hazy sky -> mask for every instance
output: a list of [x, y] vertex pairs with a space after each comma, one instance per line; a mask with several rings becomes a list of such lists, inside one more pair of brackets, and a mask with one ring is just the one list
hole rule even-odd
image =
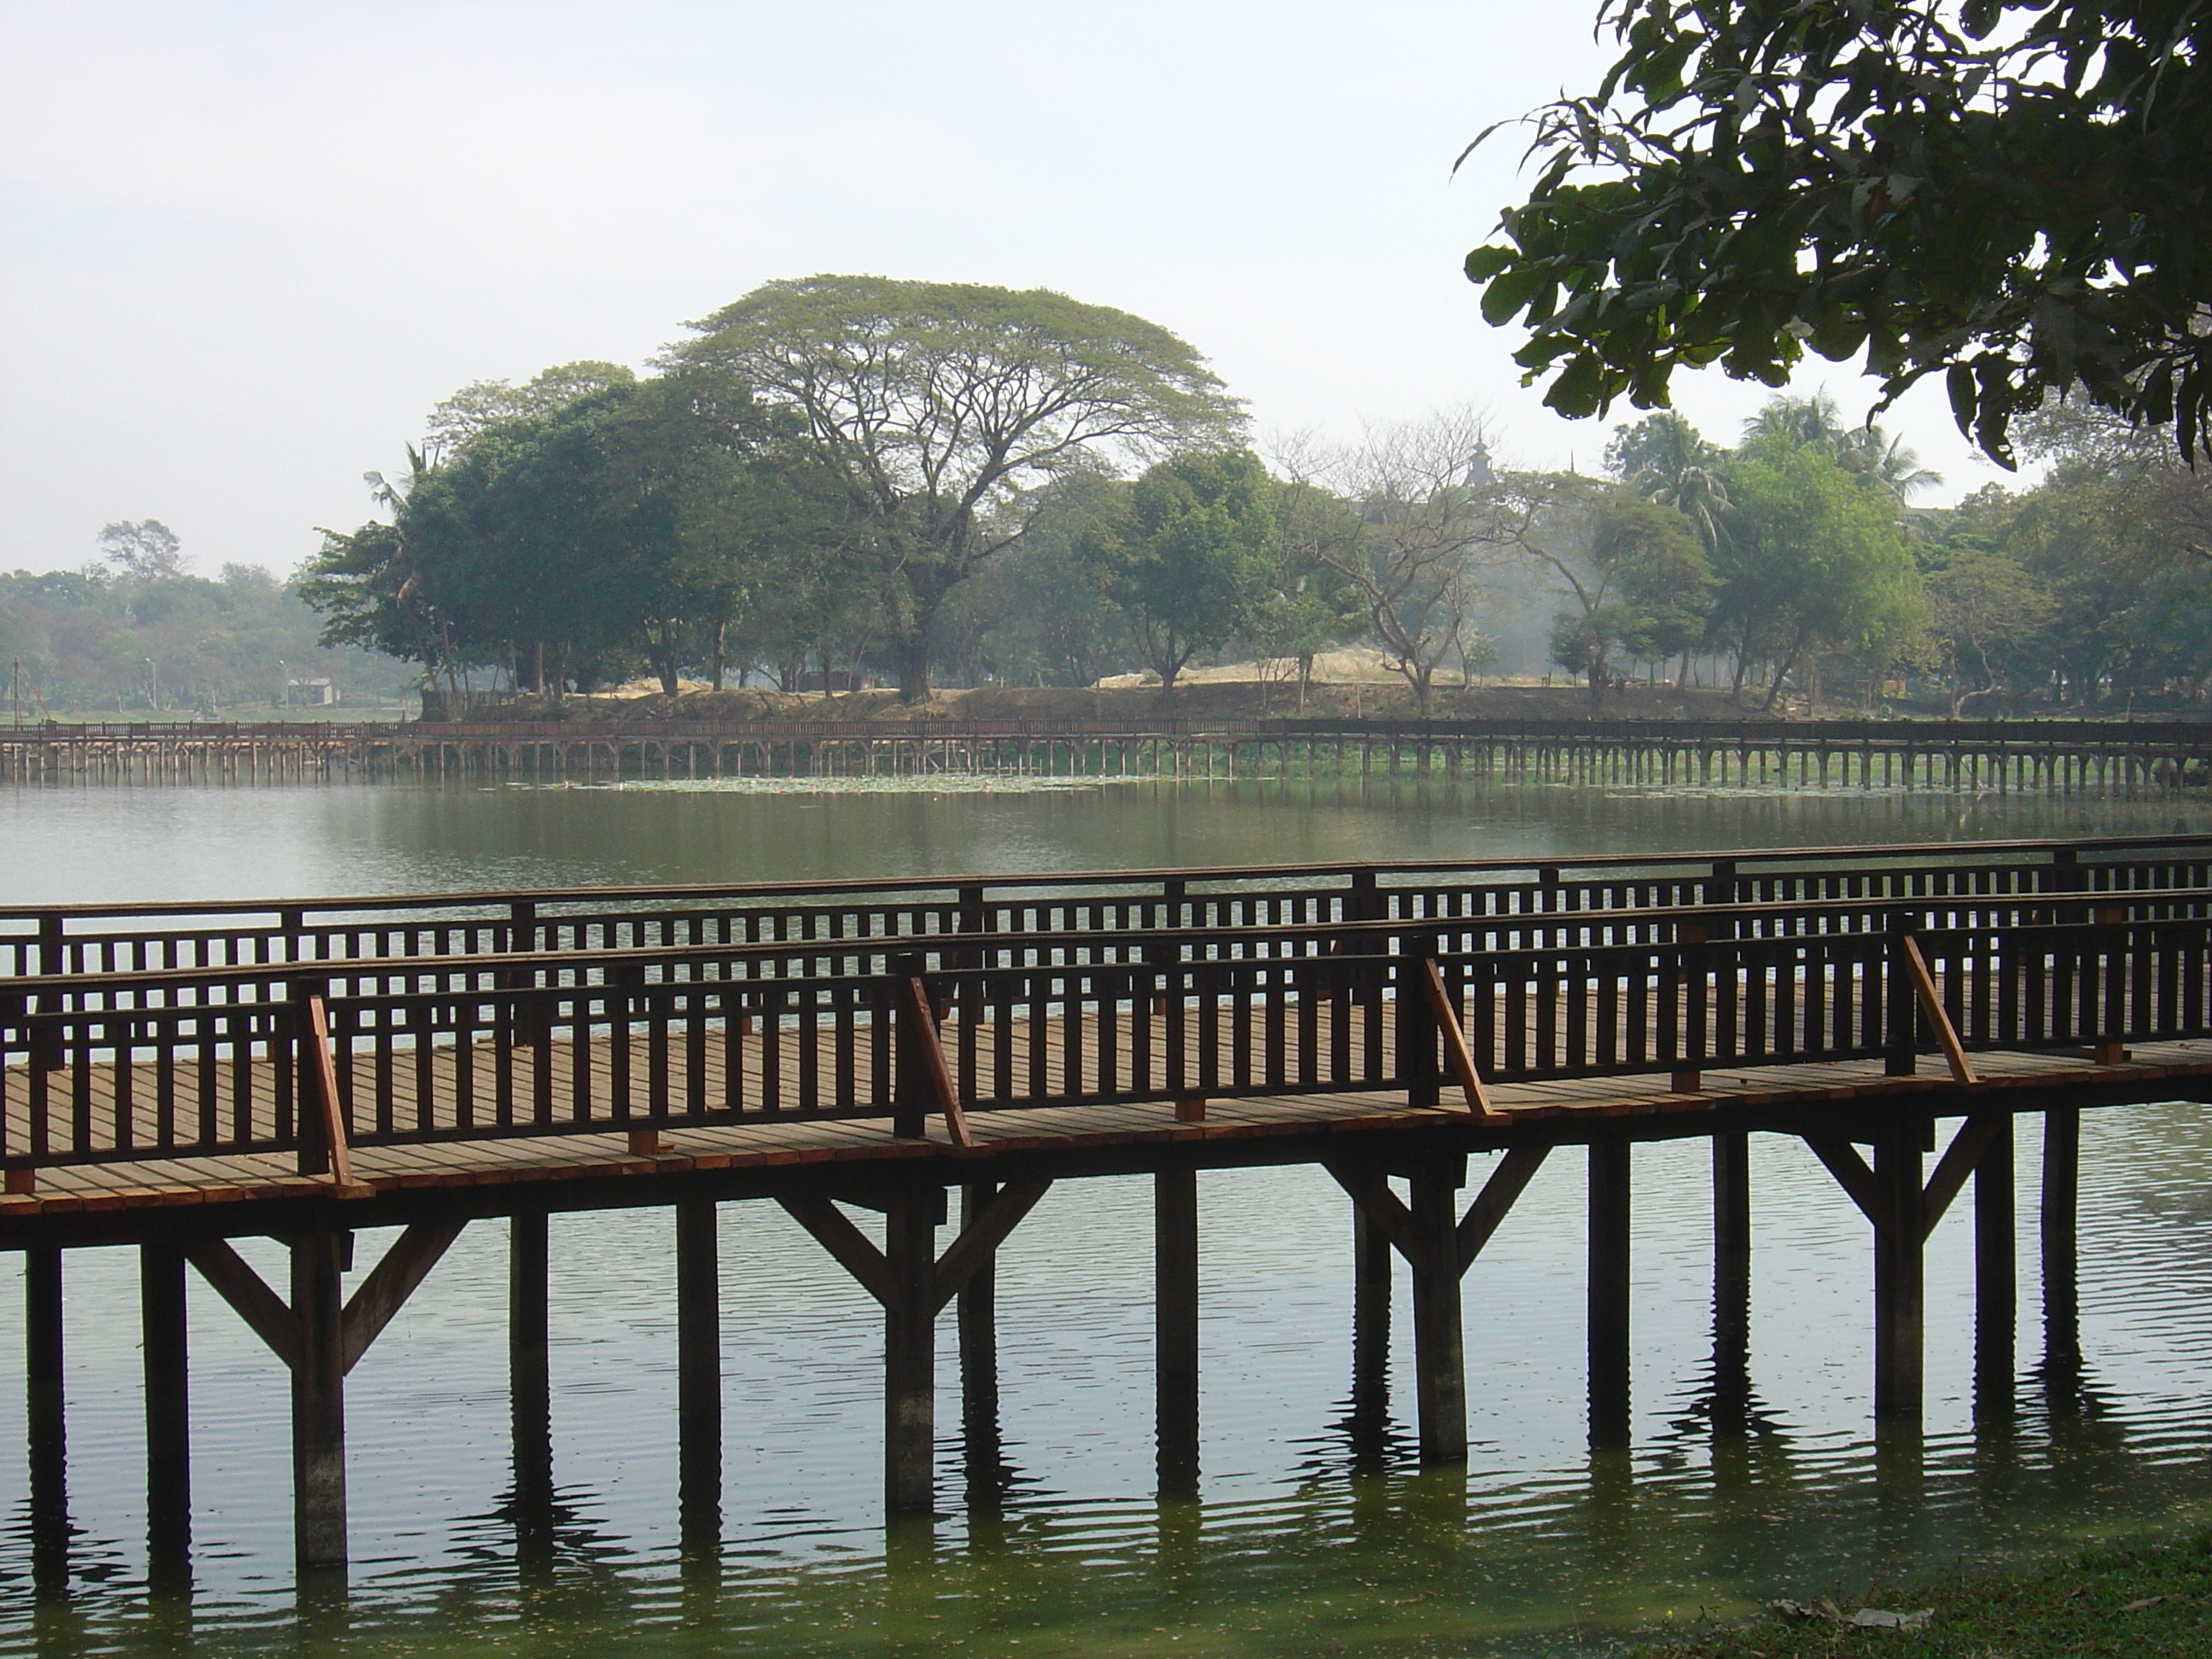
[[[1475, 131], [1595, 77], [1589, 3], [547, 3], [0, 0], [0, 568], [77, 566], [106, 520], [161, 518], [204, 573], [232, 560], [289, 570], [314, 548], [314, 526], [350, 526], [369, 515], [362, 470], [398, 468], [429, 405], [458, 386], [586, 356], [641, 364], [683, 327], [768, 278], [841, 270], [1055, 289], [1158, 320], [1206, 352], [1261, 428], [1340, 434], [1459, 402], [1488, 409], [1512, 462], [1595, 466], [1607, 428], [1555, 420], [1516, 381], [1510, 332], [1486, 328], [1457, 265], [1515, 192], [1519, 145], [1507, 134], [1453, 178], [1451, 161]], [[1933, 395], [1891, 418], [1949, 478], [1942, 500], [1996, 476], [1971, 458]], [[1713, 376], [1681, 386], [1680, 407], [1726, 440], [1765, 394]], [[1808, 370], [1861, 413], [1872, 395], [1847, 366]]]

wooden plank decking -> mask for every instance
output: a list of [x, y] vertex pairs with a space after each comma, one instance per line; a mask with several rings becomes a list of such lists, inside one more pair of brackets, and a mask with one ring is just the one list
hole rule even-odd
[[[364, 1196], [412, 1188], [479, 1187], [823, 1164], [864, 1164], [923, 1158], [982, 1164], [1011, 1152], [1104, 1150], [1146, 1142], [1236, 1142], [1269, 1137], [1341, 1133], [1365, 1137], [1468, 1125], [1455, 1098], [1439, 1108], [1412, 1109], [1395, 1093], [1340, 1093], [1210, 1100], [1202, 1122], [1178, 1122], [1171, 1103], [969, 1110], [973, 1148], [954, 1147], [938, 1118], [922, 1140], [894, 1137], [890, 1117], [750, 1121], [665, 1131], [665, 1152], [638, 1155], [623, 1133], [592, 1133], [357, 1147], [352, 1162]], [[1705, 1075], [1697, 1093], [1677, 1091], [1666, 1073], [1491, 1085], [1493, 1105], [1510, 1121], [1481, 1127], [1486, 1139], [1575, 1139], [1577, 1120], [1668, 1114], [1693, 1134], [1697, 1120], [1751, 1109], [1783, 1111], [1871, 1105], [1940, 1092], [1948, 1114], [1982, 1101], [2002, 1110], [2008, 1096], [2070, 1085], [2117, 1086], [2134, 1098], [2154, 1098], [2164, 1083], [2185, 1099], [2212, 1090], [2212, 1040], [2134, 1045], [2129, 1062], [2105, 1066], [2071, 1054], [1984, 1051], [1973, 1057], [1984, 1082], [1968, 1094], [1938, 1068], [1912, 1078], [1886, 1077], [1877, 1060], [1733, 1069]], [[52, 1214], [327, 1196], [329, 1180], [300, 1176], [289, 1153], [60, 1166], [41, 1170], [37, 1193], [0, 1197], [0, 1221]]]

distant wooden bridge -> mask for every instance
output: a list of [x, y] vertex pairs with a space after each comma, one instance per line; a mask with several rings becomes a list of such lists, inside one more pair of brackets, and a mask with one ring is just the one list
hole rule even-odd
[[[1979, 1364], [2009, 1389], [2014, 1332], [2011, 1148], [2020, 1114], [2045, 1119], [2045, 1249], [2061, 1304], [2069, 1294], [2080, 1110], [2132, 1101], [2212, 1098], [2212, 837], [1616, 857], [1530, 865], [1317, 866], [773, 886], [574, 890], [0, 911], [0, 1248], [26, 1253], [33, 1510], [49, 1585], [66, 1571], [60, 1297], [68, 1249], [132, 1243], [143, 1254], [151, 1547], [158, 1574], [190, 1571], [185, 1275], [200, 1273], [291, 1370], [298, 1559], [310, 1571], [345, 1563], [343, 1377], [465, 1227], [507, 1219], [518, 1512], [551, 1502], [546, 1219], [552, 1212], [665, 1205], [677, 1229], [682, 1511], [694, 1539], [719, 1530], [721, 1446], [715, 1206], [744, 1199], [779, 1203], [885, 1310], [885, 1495], [894, 1512], [931, 1505], [936, 1316], [957, 1302], [966, 1389], [994, 1391], [994, 1254], [1054, 1183], [1116, 1173], [1154, 1177], [1162, 1482], [1196, 1478], [1198, 1170], [1297, 1162], [1324, 1166], [1352, 1199], [1356, 1298], [1371, 1379], [1394, 1253], [1410, 1264], [1420, 1455], [1447, 1465], [1468, 1455], [1460, 1282], [1540, 1166], [1563, 1146], [1588, 1155], [1590, 1434], [1601, 1445], [1629, 1434], [1631, 1159], [1644, 1140], [1711, 1140], [1722, 1379], [1744, 1382], [1750, 1246], [1749, 1133], [1794, 1136], [1831, 1172], [1873, 1228], [1875, 1412], [1911, 1419], [1922, 1404], [1923, 1241], [1970, 1181], [1976, 1190]], [[268, 1285], [227, 1242], [257, 1233], [289, 1241], [289, 1285]], [[355, 1230], [404, 1229], [346, 1296]], [[1463, 1208], [1470, 1157], [1496, 1158]], [[879, 1243], [847, 1208], [884, 1216]], [[1959, 1121], [1930, 1171], [1939, 1118]], [[938, 1249], [957, 1188], [959, 1231]]]
[[2212, 722], [1837, 720], [1545, 720], [1474, 721], [1194, 720], [1164, 717], [1110, 721], [627, 723], [149, 724], [0, 727], [0, 778], [94, 781], [260, 782], [393, 774], [551, 780], [832, 777], [969, 774], [1103, 777], [1321, 779], [1382, 775], [1679, 786], [1923, 788], [2134, 795], [2212, 786]]

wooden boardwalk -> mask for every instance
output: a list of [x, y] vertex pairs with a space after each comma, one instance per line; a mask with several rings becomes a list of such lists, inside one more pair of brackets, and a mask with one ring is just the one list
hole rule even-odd
[[[297, 1559], [311, 1572], [345, 1564], [344, 1376], [465, 1227], [495, 1219], [507, 1238], [518, 1514], [541, 1526], [551, 1501], [548, 1217], [590, 1208], [665, 1207], [674, 1223], [681, 1493], [687, 1534], [718, 1524], [721, 1449], [717, 1205], [775, 1202], [881, 1305], [884, 1330], [885, 1500], [891, 1511], [926, 1510], [934, 1500], [936, 1322], [957, 1303], [964, 1386], [992, 1391], [994, 1254], [1054, 1182], [1135, 1174], [1152, 1182], [1162, 1486], [1196, 1478], [1200, 1170], [1298, 1163], [1322, 1168], [1348, 1195], [1359, 1328], [1387, 1328], [1394, 1259], [1411, 1277], [1418, 1443], [1426, 1463], [1464, 1462], [1468, 1442], [1461, 1281], [1546, 1158], [1565, 1147], [1587, 1164], [1589, 1427], [1594, 1445], [1629, 1437], [1632, 1160], [1640, 1142], [1699, 1138], [1712, 1146], [1716, 1332], [1735, 1332], [1734, 1395], [1747, 1397], [1753, 1133], [1798, 1139], [1871, 1227], [1875, 1413], [1910, 1419], [1922, 1408], [1925, 1240], [1956, 1200], [1972, 1194], [1978, 1364], [2012, 1373], [2015, 1123], [2040, 1126], [2046, 1271], [2070, 1275], [2082, 1110], [2142, 1101], [2212, 1101], [2212, 838], [1602, 857], [1584, 865], [1318, 867], [874, 882], [803, 894], [784, 887], [474, 894], [1, 913], [0, 1248], [24, 1255], [33, 1528], [64, 1557], [62, 1262], [71, 1248], [130, 1245], [142, 1253], [151, 1554], [181, 1571], [190, 1535], [185, 1281], [197, 1272], [290, 1370]], [[289, 1280], [265, 1282], [228, 1241], [263, 1233], [287, 1243]], [[398, 1235], [349, 1287], [356, 1233], [384, 1227]], [[1373, 1389], [1388, 1344], [1358, 1349]]]
[[[1206, 1102], [1199, 1115], [1171, 1101], [968, 1112], [972, 1146], [956, 1146], [941, 1120], [919, 1139], [898, 1136], [890, 1116], [752, 1120], [709, 1127], [359, 1146], [353, 1152], [353, 1202], [416, 1192], [529, 1183], [630, 1182], [692, 1173], [756, 1171], [797, 1166], [941, 1163], [937, 1179], [956, 1183], [993, 1178], [993, 1164], [1012, 1154], [1084, 1154], [1139, 1148], [1218, 1149], [1227, 1162], [1244, 1158], [1257, 1139], [1342, 1138], [1345, 1150], [1387, 1158], [1394, 1133], [1504, 1148], [1534, 1139], [1554, 1145], [1621, 1119], [1665, 1119], [1642, 1127], [1647, 1139], [1704, 1136], [1751, 1113], [1819, 1120], [1938, 1097], [1942, 1114], [2042, 1109], [2054, 1089], [2113, 1099], [2212, 1097], [2212, 1038], [2135, 1045], [2124, 1063], [2100, 1065], [2087, 1054], [1984, 1051], [1973, 1056], [1981, 1079], [1970, 1099], [1944, 1074], [1886, 1077], [1881, 1060], [1827, 1060], [1705, 1074], [1697, 1091], [1677, 1090], [1668, 1073], [1495, 1085], [1489, 1091], [1494, 1120], [1474, 1121], [1461, 1103], [1411, 1108], [1401, 1092], [1368, 1091], [1220, 1097]], [[300, 1176], [291, 1153], [234, 1155], [52, 1166], [35, 1193], [0, 1197], [0, 1246], [12, 1221], [138, 1210], [331, 1198], [329, 1177]], [[644, 1189], [615, 1202], [647, 1205], [668, 1200]], [[450, 1095], [433, 1115], [450, 1123]], [[235, 1230], [253, 1231], [254, 1221], [241, 1214]], [[635, 1150], [641, 1134], [659, 1150]]]

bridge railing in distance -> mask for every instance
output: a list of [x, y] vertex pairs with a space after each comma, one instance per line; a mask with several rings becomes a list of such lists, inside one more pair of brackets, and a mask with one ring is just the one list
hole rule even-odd
[[0, 974], [10, 976], [212, 969], [538, 951], [605, 951], [1009, 932], [1055, 933], [1182, 927], [1229, 927], [1635, 909], [1742, 901], [1783, 904], [1815, 901], [2191, 886], [2212, 883], [2212, 836], [1865, 847], [1431, 863], [1305, 865], [1243, 869], [1074, 872], [849, 882], [489, 891], [289, 901], [0, 908]]
[[[1066, 929], [910, 933], [864, 931], [754, 942], [735, 929], [731, 942], [686, 942], [416, 956], [364, 953], [291, 963], [36, 975], [0, 981], [37, 1013], [140, 1011], [264, 1000], [294, 981], [312, 975], [341, 998], [474, 992], [522, 987], [586, 987], [626, 979], [648, 984], [698, 978], [775, 981], [878, 975], [909, 956], [940, 967], [1098, 966], [1324, 954], [1389, 954], [1399, 938], [1417, 932], [1443, 952], [1501, 952], [1667, 944], [1686, 938], [1742, 939], [1884, 932], [1908, 915], [1916, 929], [1949, 930], [2085, 919], [2092, 908], [2120, 905], [2132, 920], [2183, 919], [2212, 914], [2212, 887], [2141, 884], [2043, 890], [2027, 882], [2020, 892], [1911, 894], [1799, 901], [1565, 909], [1409, 903], [1375, 920], [1331, 920], [1352, 906], [1323, 902], [1310, 908], [1321, 920], [1261, 920], [1246, 926], [1173, 925], [1157, 902], [1117, 908], [1124, 923]], [[1005, 913], [987, 906], [970, 919], [1004, 921]]]
[[[1399, 1092], [1413, 1106], [1439, 1101], [1443, 1029], [1424, 989], [1433, 970], [1481, 1076], [1495, 1083], [1883, 1058], [1889, 1072], [1910, 1071], [1934, 1036], [1913, 969], [1960, 1041], [1978, 1049], [2094, 1048], [2212, 1034], [2212, 888], [1831, 902], [1790, 907], [1743, 905], [1535, 919], [1506, 947], [1486, 921], [1389, 920], [1311, 927], [954, 935], [915, 939], [357, 963], [348, 978], [314, 967], [0, 981], [0, 1161], [18, 1188], [40, 1166], [291, 1152], [313, 1171], [330, 1148], [885, 1116], [915, 1134], [929, 1115], [1216, 1097]], [[1880, 913], [1881, 926], [1825, 926]]]

